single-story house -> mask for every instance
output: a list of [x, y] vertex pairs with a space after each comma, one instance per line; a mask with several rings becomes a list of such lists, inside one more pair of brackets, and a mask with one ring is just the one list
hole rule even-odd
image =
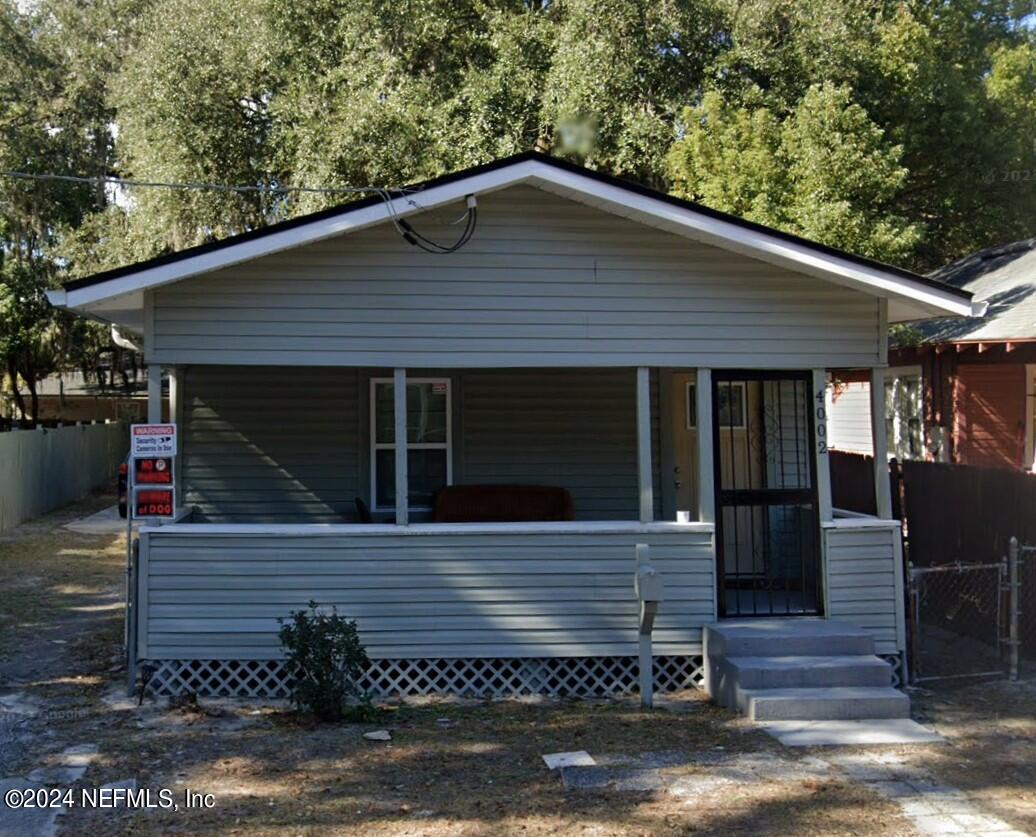
[[[888, 452], [900, 459], [925, 459], [994, 468], [1034, 470], [1034, 414], [1036, 410], [1036, 238], [976, 252], [933, 273], [931, 278], [972, 293], [975, 300], [988, 306], [984, 318], [937, 318], [909, 324], [889, 351], [890, 368], [885, 373]], [[868, 420], [869, 384], [864, 375], [847, 373], [831, 389], [830, 421], [832, 447], [848, 451], [871, 454], [869, 434], [862, 432]]]
[[154, 689], [262, 693], [284, 690], [277, 619], [313, 600], [355, 619], [373, 664], [368, 680], [373, 691], [532, 691], [582, 693], [622, 689], [636, 681], [639, 612], [633, 584], [636, 546], [645, 544], [666, 588], [652, 637], [658, 688], [701, 682], [703, 626], [732, 617], [829, 617], [866, 629], [880, 654], [897, 660], [905, 648], [900, 532], [885, 488], [871, 519], [832, 509], [824, 394], [831, 370], [866, 368], [881, 391], [889, 323], [972, 313], [970, 294], [931, 279], [832, 249], [547, 156], [527, 153], [66, 284], [51, 302], [140, 335], [152, 385], [150, 415], [160, 416], [160, 369], [169, 373], [171, 410], [182, 431], [177, 474], [182, 519], [140, 528], [132, 659], [151, 670]]

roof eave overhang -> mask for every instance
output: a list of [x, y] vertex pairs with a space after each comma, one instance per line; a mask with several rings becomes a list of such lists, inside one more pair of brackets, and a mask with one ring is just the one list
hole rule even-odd
[[55, 306], [87, 312], [105, 307], [103, 301], [147, 290], [271, 254], [387, 222], [392, 216], [405, 217], [460, 200], [470, 194], [486, 194], [526, 182], [558, 195], [686, 237], [891, 300], [890, 322], [945, 315], [974, 316], [971, 297], [951, 288], [941, 289], [920, 279], [916, 281], [892, 271], [858, 261], [756, 228], [682, 206], [665, 199], [569, 168], [535, 159], [523, 159], [500, 167], [479, 171], [393, 199], [389, 204], [379, 201], [242, 241], [208, 249], [195, 255], [129, 271], [99, 283], [48, 292], [48, 297]]

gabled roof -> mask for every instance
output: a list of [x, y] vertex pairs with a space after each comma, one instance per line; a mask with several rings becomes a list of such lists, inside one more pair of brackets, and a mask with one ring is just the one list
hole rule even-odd
[[976, 300], [987, 304], [987, 314], [981, 319], [941, 318], [915, 324], [914, 328], [922, 334], [924, 343], [971, 342], [981, 341], [994, 342], [1036, 340], [1036, 237], [979, 251], [933, 272], [932, 277], [951, 286], [971, 292]]
[[971, 315], [971, 294], [933, 279], [829, 247], [536, 152], [527, 152], [409, 186], [405, 194], [392, 199], [391, 206], [376, 195], [216, 241], [69, 282], [62, 289], [47, 293], [53, 304], [133, 327], [134, 313], [143, 309], [143, 291], [284, 250], [389, 221], [390, 213], [404, 217], [463, 199], [467, 195], [488, 193], [522, 183], [686, 237], [889, 299], [889, 321], [894, 322], [941, 315]]

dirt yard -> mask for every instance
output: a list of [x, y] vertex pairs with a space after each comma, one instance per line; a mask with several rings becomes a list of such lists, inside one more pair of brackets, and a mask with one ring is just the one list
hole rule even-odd
[[[62, 524], [113, 502], [111, 497], [100, 497], [0, 536], [0, 777], [53, 776], [68, 748], [97, 745], [75, 789], [135, 781], [137, 788], [173, 790], [181, 810], [106, 810], [75, 807], [56, 819], [57, 834], [137, 834], [172, 831], [196, 834], [788, 834], [921, 834], [900, 803], [837, 768], [838, 757], [855, 753], [784, 747], [748, 723], [691, 692], [649, 713], [630, 701], [411, 701], [387, 707], [377, 725], [320, 725], [295, 716], [285, 706], [204, 700], [175, 707], [146, 700], [141, 708], [126, 698], [120, 656], [124, 541], [122, 537], [74, 534]], [[879, 748], [878, 756], [923, 771], [1019, 831], [1036, 831], [1036, 682], [980, 684], [914, 694], [915, 716], [947, 737], [947, 744]], [[587, 750], [600, 766], [574, 777], [547, 770], [541, 754]], [[183, 788], [213, 795], [213, 807], [185, 809]], [[368, 741], [362, 733], [388, 729], [391, 742]]]

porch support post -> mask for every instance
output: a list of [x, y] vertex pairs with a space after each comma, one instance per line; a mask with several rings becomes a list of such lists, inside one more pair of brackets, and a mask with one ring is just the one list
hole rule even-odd
[[698, 463], [698, 520], [707, 523], [716, 523], [714, 472], [713, 406], [712, 379], [712, 370], [699, 368], [696, 373], [696, 382], [695, 391], [697, 459]]
[[394, 428], [395, 450], [395, 491], [396, 505], [395, 509], [396, 525], [408, 525], [408, 481], [407, 438], [407, 389], [405, 368], [395, 368], [394, 373]]
[[149, 364], [147, 368], [147, 407], [148, 423], [162, 423], [162, 401], [161, 366], [157, 364]]
[[812, 374], [812, 401], [811, 406], [815, 419], [815, 438], [812, 443], [816, 460], [818, 506], [819, 519], [824, 522], [833, 519], [830, 471], [830, 458], [828, 454], [828, 442], [826, 400], [827, 375], [825, 369], [813, 369]]
[[168, 370], [169, 390], [168, 398], [169, 402], [169, 420], [174, 423], [178, 421], [180, 394], [181, 373], [179, 367], [172, 367]]
[[882, 519], [892, 519], [892, 508], [887, 447], [885, 389], [885, 368], [872, 368], [870, 378], [870, 400], [872, 443], [874, 458], [875, 499], [877, 516]]
[[650, 390], [650, 371], [648, 367], [638, 367], [636, 396], [637, 404], [638, 464], [639, 506], [639, 517], [641, 524], [653, 521], [654, 509], [651, 439]]
[[174, 487], [178, 506], [182, 501], [182, 447], [183, 432], [181, 427], [182, 421], [182, 414], [183, 372], [181, 367], [170, 367], [168, 371], [169, 389], [169, 421], [177, 425], [178, 429], [174, 474], [175, 483]]

